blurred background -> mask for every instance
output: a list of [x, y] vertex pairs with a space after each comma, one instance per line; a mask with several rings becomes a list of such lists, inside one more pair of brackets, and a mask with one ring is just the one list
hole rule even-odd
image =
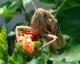
[[[26, 22], [25, 18], [23, 14], [18, 14], [20, 15], [15, 15], [6, 25], [6, 27], [8, 32], [12, 30], [16, 25], [21, 23], [25, 24]], [[39, 0], [34, 0], [34, 3], [37, 9], [38, 8], [51, 9], [53, 9], [57, 7], [55, 6], [50, 6], [42, 4], [41, 4]], [[34, 9], [34, 7], [32, 3], [30, 3], [26, 5], [26, 9], [27, 13], [34, 13], [32, 12]], [[2, 15], [4, 16], [0, 16], [0, 27], [6, 22], [5, 17], [6, 14]], [[2, 4], [6, 2], [6, 0], [0, 0], [0, 4]], [[8, 4], [12, 2], [14, 2], [14, 0], [8, 0], [7, 4]], [[12, 10], [14, 12], [15, 11], [17, 7], [13, 7], [15, 8]], [[18, 4], [17, 3], [17, 5], [18, 5]]]

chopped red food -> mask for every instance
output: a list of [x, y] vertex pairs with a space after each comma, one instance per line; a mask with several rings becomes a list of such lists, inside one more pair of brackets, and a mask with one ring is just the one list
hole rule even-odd
[[23, 47], [25, 51], [27, 51], [30, 55], [34, 50], [34, 43], [25, 43]]
[[36, 34], [32, 34], [31, 38], [33, 42], [34, 41], [38, 41], [39, 39], [39, 38]]
[[34, 41], [38, 41], [39, 39], [39, 37], [35, 34], [31, 32], [22, 32], [18, 34], [18, 40], [23, 46], [24, 50], [31, 54], [34, 50], [34, 46], [35, 46], [33, 42]]

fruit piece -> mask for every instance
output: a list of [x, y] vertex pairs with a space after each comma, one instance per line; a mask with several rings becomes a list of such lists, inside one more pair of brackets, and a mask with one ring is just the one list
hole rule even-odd
[[41, 42], [39, 41], [34, 41], [34, 45], [36, 48], [40, 48], [41, 46]]
[[27, 42], [32, 42], [31, 38], [27, 38], [26, 41]]
[[21, 44], [22, 44], [23, 48], [27, 53], [32, 54], [33, 53], [35, 48], [39, 48], [41, 46], [41, 42], [37, 40], [39, 40], [39, 37], [35, 34], [31, 32], [22, 32], [18, 34], [18, 39]]
[[34, 44], [32, 43], [25, 43], [25, 45], [23, 45], [24, 50], [30, 54], [33, 53], [34, 49]]
[[22, 40], [23, 42], [24, 38], [26, 39], [31, 38], [32, 41], [38, 41], [39, 39], [39, 38], [36, 34], [29, 32], [23, 32], [18, 34], [19, 38], [19, 40]]
[[31, 32], [21, 32], [24, 34], [29, 35], [30, 38], [31, 36], [32, 41], [36, 41], [39, 40], [39, 37], [35, 34]]
[[39, 38], [36, 34], [32, 34], [31, 38], [33, 42], [34, 41], [38, 41], [39, 39]]
[[24, 34], [23, 33], [19, 33], [18, 36], [24, 36]]

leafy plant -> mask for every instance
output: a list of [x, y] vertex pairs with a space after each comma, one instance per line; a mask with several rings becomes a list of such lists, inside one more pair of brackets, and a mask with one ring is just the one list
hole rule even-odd
[[58, 9], [56, 15], [57, 18], [59, 22], [61, 29], [62, 33], [68, 35], [70, 37], [68, 41], [68, 44], [71, 44], [67, 47], [69, 48], [66, 48], [64, 53], [58, 56], [57, 54], [57, 56], [53, 56], [53, 60], [63, 61], [61, 60], [68, 61], [79, 61], [80, 55], [79, 57], [80, 52], [79, 51], [80, 47], [77, 46], [80, 46], [80, 41], [79, 40], [80, 36], [79, 38], [79, 31], [80, 33], [79, 29], [80, 25], [79, 26], [80, 22], [79, 23], [80, 19], [79, 16], [80, 12], [78, 11], [80, 11], [79, 7], [80, 7], [79, 1], [80, 2], [79, 0], [74, 1], [72, 0], [64, 0], [64, 1]]
[[3, 26], [0, 34], [0, 59], [1, 63], [5, 64], [4, 63], [4, 61], [7, 62], [8, 58], [8, 48], [7, 41], [6, 28], [7, 27]]
[[[67, 44], [65, 48], [60, 50], [59, 52], [63, 52], [62, 53], [58, 55], [53, 54], [52, 55], [49, 51], [48, 47], [46, 47], [44, 48], [42, 53], [37, 56], [32, 58], [27, 56], [24, 52], [24, 54], [21, 52], [17, 51], [16, 44], [14, 50], [10, 56], [8, 53], [8, 44], [7, 37], [6, 28], [7, 27], [3, 26], [0, 33], [0, 64], [7, 64], [5, 63], [10, 64], [33, 64], [31, 63], [36, 64], [49, 64], [50, 62], [47, 61], [51, 61], [51, 63], [52, 64], [79, 64], [80, 58], [80, 43], [79, 39], [80, 41], [80, 35], [79, 37], [80, 29], [79, 31], [80, 25], [80, 1], [78, 0], [39, 0], [41, 4], [47, 5], [50, 6], [57, 6], [55, 14], [54, 13], [53, 9], [52, 11], [53, 11], [52, 15], [53, 13], [58, 20], [60, 27], [61, 30], [65, 39], [67, 40]], [[27, 10], [26, 8], [27, 4], [30, 4], [31, 0], [17, 0], [12, 2], [8, 1], [7, 2], [2, 4], [1, 6], [0, 4], [0, 16], [6, 15], [5, 16], [6, 23], [7, 23], [13, 18], [17, 15], [23, 14], [24, 15], [26, 20], [29, 21], [30, 21], [32, 14], [33, 16], [34, 11], [32, 9], [33, 13], [27, 13], [26, 10]], [[16, 7], [16, 10], [12, 11], [15, 7]], [[12, 44], [13, 46], [16, 42], [13, 44]], [[14, 41], [16, 40], [14, 39], [13, 39]]]

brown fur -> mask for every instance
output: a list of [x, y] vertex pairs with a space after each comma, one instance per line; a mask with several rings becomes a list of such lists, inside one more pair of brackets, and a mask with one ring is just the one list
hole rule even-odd
[[[65, 41], [62, 36], [60, 30], [57, 20], [55, 17], [45, 10], [43, 9], [37, 9], [32, 18], [31, 25], [32, 32], [34, 32], [40, 35], [45, 34], [49, 34], [56, 35], [58, 38], [56, 41], [50, 44], [50, 48], [52, 51], [55, 50], [63, 48], [65, 45], [66, 44]], [[52, 40], [52, 38], [46, 37], [46, 39], [48, 42]]]

